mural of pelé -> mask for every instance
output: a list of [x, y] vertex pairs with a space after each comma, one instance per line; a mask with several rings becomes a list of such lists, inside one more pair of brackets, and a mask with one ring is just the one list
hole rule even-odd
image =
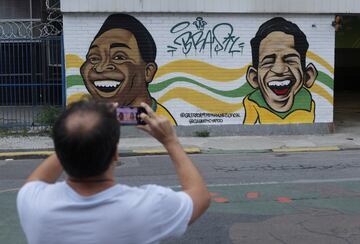
[[243, 103], [245, 110], [244, 124], [253, 124], [257, 123], [264, 124], [309, 123], [314, 123], [315, 115], [315, 103], [308, 88], [312, 87], [316, 79], [318, 73], [315, 67], [312, 63], [306, 64], [306, 55], [309, 45], [305, 34], [301, 31], [297, 25], [280, 17], [276, 17], [267, 21], [260, 26], [255, 36], [251, 41], [252, 55], [252, 65], [248, 68], [246, 76], [247, 82], [256, 90], [244, 98]]
[[141, 102], [148, 103], [157, 114], [161, 114], [167, 117], [175, 124], [177, 124], [166, 108], [159, 104], [151, 96], [148, 89], [148, 85], [153, 79], [157, 70], [156, 57], [156, 45], [151, 35], [144, 25], [132, 16], [125, 14], [111, 14], [105, 21], [91, 43], [86, 56], [86, 60], [82, 65], [80, 69], [81, 75], [87, 89], [94, 99], [102, 101], [113, 102], [117, 102], [122, 106], [139, 106]]

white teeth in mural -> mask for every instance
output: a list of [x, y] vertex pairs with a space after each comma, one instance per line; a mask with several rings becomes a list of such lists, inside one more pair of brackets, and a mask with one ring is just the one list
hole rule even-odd
[[117, 87], [122, 83], [118, 81], [108, 80], [106, 81], [95, 81], [94, 83], [96, 87]]
[[271, 86], [287, 86], [292, 82], [289, 80], [285, 80], [281, 81], [272, 81], [268, 83], [270, 87]]

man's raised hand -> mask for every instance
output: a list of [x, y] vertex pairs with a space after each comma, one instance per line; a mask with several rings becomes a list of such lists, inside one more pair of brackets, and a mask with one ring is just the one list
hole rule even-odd
[[164, 145], [175, 142], [177, 143], [178, 141], [175, 130], [171, 123], [166, 117], [157, 115], [155, 113], [150, 107], [150, 106], [145, 103], [141, 103], [140, 105], [146, 110], [147, 114], [143, 113], [140, 114], [140, 118], [144, 121], [145, 121], [146, 125], [138, 125], [137, 127], [145, 131], [151, 135]]

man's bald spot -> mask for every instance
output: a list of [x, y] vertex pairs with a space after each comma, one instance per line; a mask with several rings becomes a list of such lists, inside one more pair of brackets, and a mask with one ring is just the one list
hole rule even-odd
[[99, 124], [100, 120], [100, 116], [97, 112], [91, 111], [77, 111], [69, 116], [66, 120], [65, 125], [66, 130], [70, 133], [77, 133], [82, 134], [90, 131], [94, 129]]

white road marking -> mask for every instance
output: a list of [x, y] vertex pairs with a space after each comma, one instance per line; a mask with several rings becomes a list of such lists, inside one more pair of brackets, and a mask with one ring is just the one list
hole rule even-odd
[[[223, 184], [209, 184], [206, 186], [210, 187], [214, 187], [241, 186], [261, 185], [265, 185], [286, 184], [303, 184], [318, 183], [347, 182], [356, 181], [360, 181], [360, 178], [340, 178], [338, 179], [315, 179], [307, 180], [309, 179], [304, 180], [284, 181], [279, 181], [259, 182], [249, 182], [245, 183], [239, 182], [241, 183]], [[2, 193], [18, 191], [21, 188], [12, 188], [8, 189], [0, 190], [0, 194]], [[181, 188], [180, 184], [175, 186], [169, 186], [167, 187], [174, 188]]]
[[[343, 182], [360, 181], [360, 178], [340, 178], [338, 179], [308, 179], [289, 181], [279, 181], [259, 182], [245, 182], [226, 184], [210, 184], [206, 185], [209, 187], [213, 187], [242, 186], [261, 185], [265, 185], [286, 184], [301, 184], [322, 183], [330, 183]], [[181, 188], [180, 184], [175, 186], [169, 186], [167, 187], [174, 188]]]
[[17, 191], [21, 188], [12, 188], [8, 189], [0, 190], [0, 195], [1, 193], [12, 192]]

